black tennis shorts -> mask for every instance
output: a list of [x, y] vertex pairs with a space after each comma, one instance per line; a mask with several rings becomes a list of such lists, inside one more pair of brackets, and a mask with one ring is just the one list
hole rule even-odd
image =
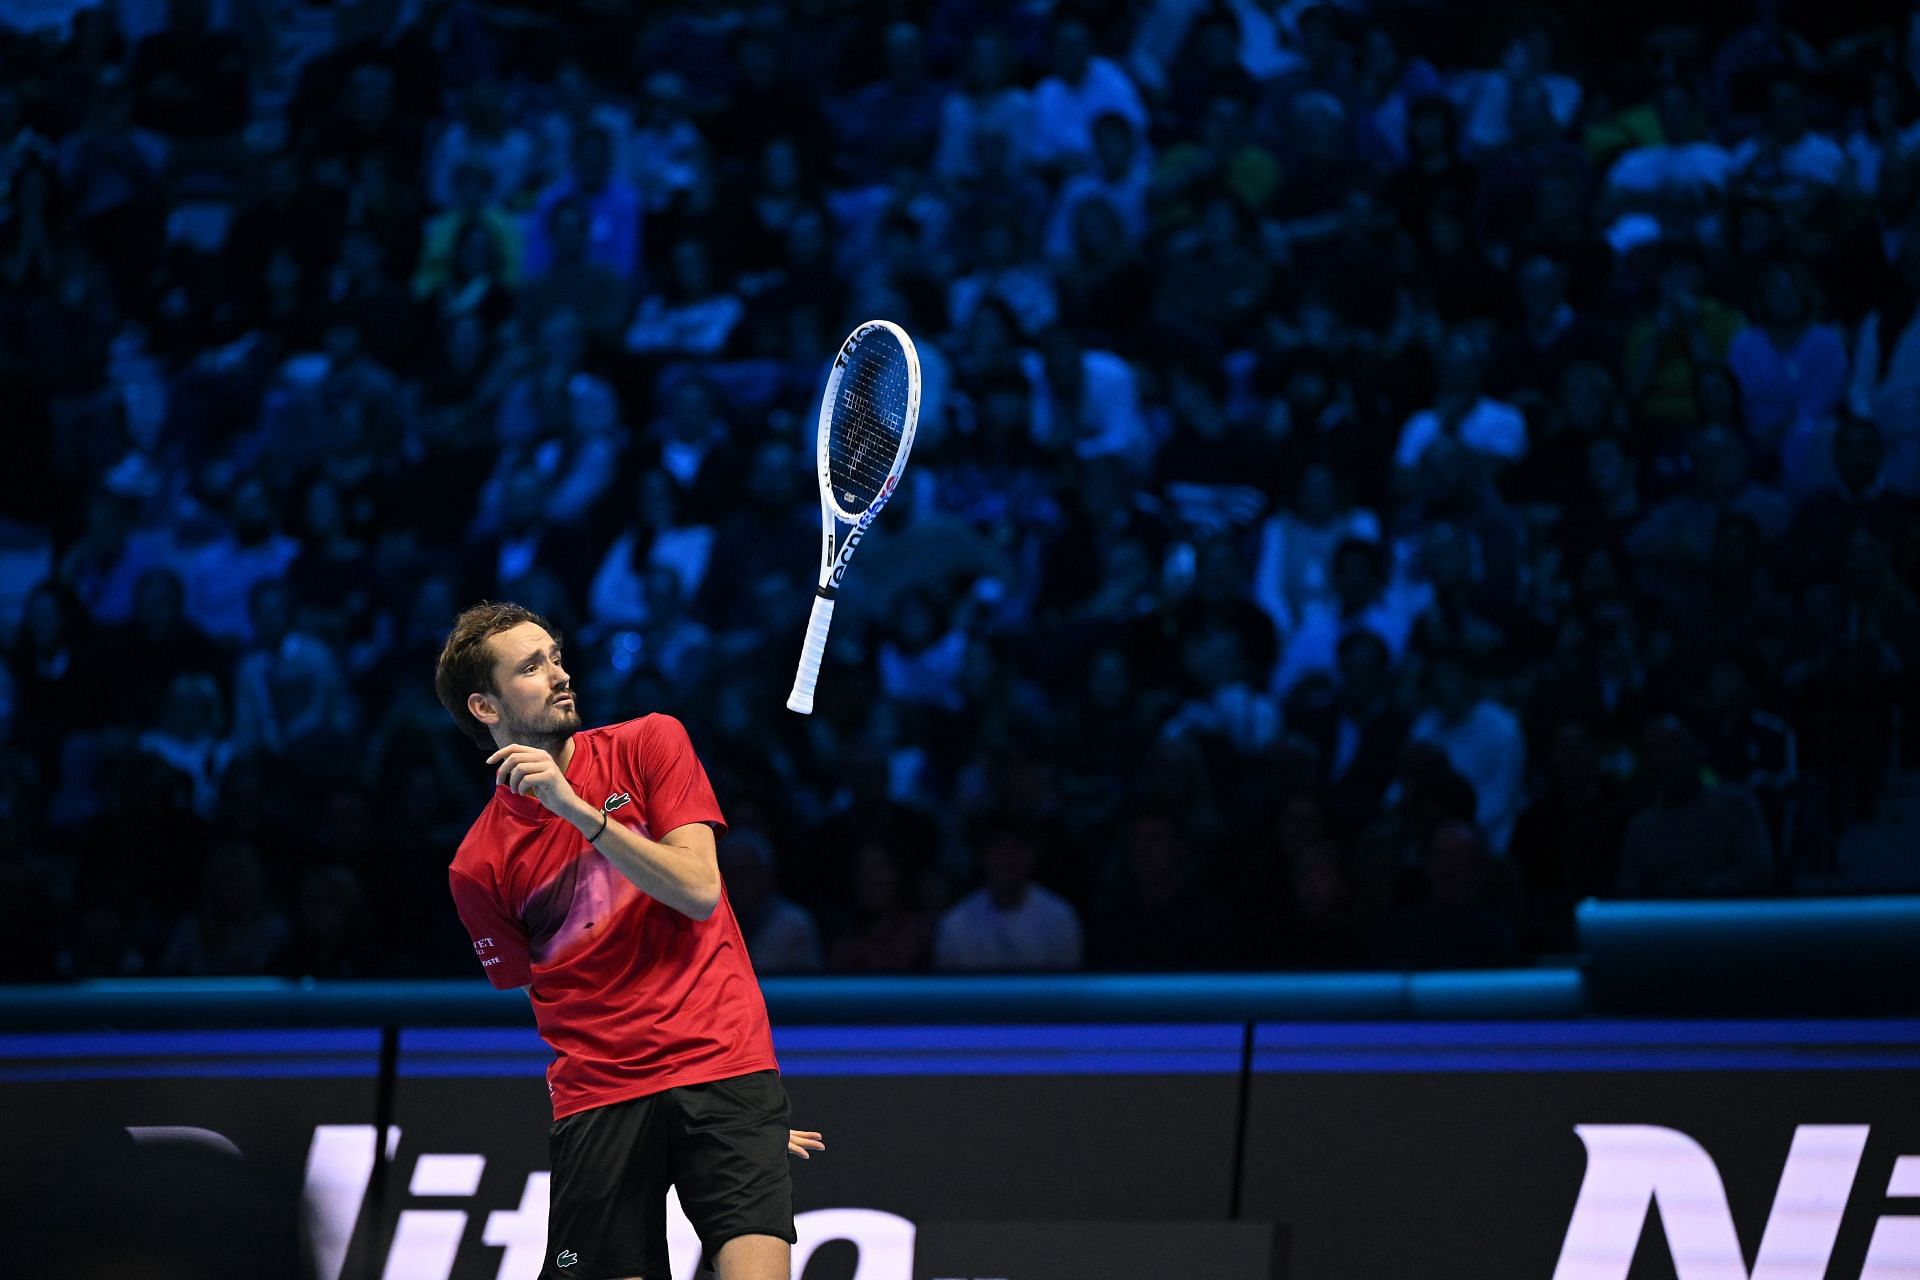
[[737, 1236], [761, 1234], [796, 1240], [787, 1153], [790, 1107], [779, 1073], [768, 1070], [708, 1083], [686, 1086], [575, 1113], [553, 1123], [550, 1135], [552, 1173], [548, 1245], [541, 1280], [607, 1280], [618, 1277], [672, 1280], [667, 1244], [665, 1197], [670, 1185], [699, 1236], [708, 1267], [721, 1246]]

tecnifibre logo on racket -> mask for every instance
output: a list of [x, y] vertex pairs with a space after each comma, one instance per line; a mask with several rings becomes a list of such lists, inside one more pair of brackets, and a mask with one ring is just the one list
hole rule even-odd
[[897, 476], [888, 479], [873, 502], [859, 521], [847, 535], [831, 572], [827, 585], [829, 589], [837, 590], [843, 581], [846, 570], [853, 553], [863, 539], [875, 516], [886, 503], [897, 486], [898, 480]]

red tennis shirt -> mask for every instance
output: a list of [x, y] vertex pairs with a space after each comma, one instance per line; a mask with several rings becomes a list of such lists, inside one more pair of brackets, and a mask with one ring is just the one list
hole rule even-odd
[[[457, 850], [449, 872], [452, 895], [484, 971], [497, 989], [530, 984], [538, 1032], [557, 1055], [546, 1072], [555, 1118], [679, 1086], [708, 1082], [777, 1067], [766, 1009], [738, 924], [724, 893], [710, 918], [698, 922], [640, 892], [577, 829], [533, 800], [499, 786]], [[725, 828], [716, 797], [682, 725], [671, 716], [656, 715], [576, 733], [567, 779], [578, 795], [646, 838], [656, 839], [681, 826], [701, 821]]]

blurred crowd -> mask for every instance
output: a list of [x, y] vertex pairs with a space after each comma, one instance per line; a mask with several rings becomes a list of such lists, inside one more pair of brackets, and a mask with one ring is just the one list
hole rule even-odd
[[[492, 776], [432, 697], [433, 660], [454, 613], [480, 598], [517, 599], [557, 622], [589, 724], [665, 710], [686, 722], [733, 826], [720, 857], [761, 971], [1509, 964], [1568, 952], [1580, 899], [1815, 892], [1915, 750], [1920, 458], [1920, 26], [1901, 4], [1444, 4], [1434, 0], [828, 0], [690, 5], [450, 0], [125, 0], [23, 7], [61, 20], [0, 33], [0, 362], [10, 445], [0, 490], [0, 975], [10, 979], [251, 973], [349, 977], [472, 972], [444, 871]], [[923, 357], [924, 413], [905, 485], [850, 571], [812, 718], [784, 711], [818, 561], [812, 430], [827, 359], [852, 323], [878, 315], [907, 326]]]

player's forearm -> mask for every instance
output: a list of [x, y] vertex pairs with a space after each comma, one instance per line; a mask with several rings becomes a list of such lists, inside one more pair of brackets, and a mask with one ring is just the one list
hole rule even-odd
[[717, 906], [722, 891], [718, 871], [711, 858], [692, 850], [645, 838], [619, 822], [607, 821], [604, 831], [594, 838], [601, 825], [602, 811], [587, 805], [579, 815], [569, 815], [569, 820], [620, 873], [644, 893], [693, 920], [706, 920]]

